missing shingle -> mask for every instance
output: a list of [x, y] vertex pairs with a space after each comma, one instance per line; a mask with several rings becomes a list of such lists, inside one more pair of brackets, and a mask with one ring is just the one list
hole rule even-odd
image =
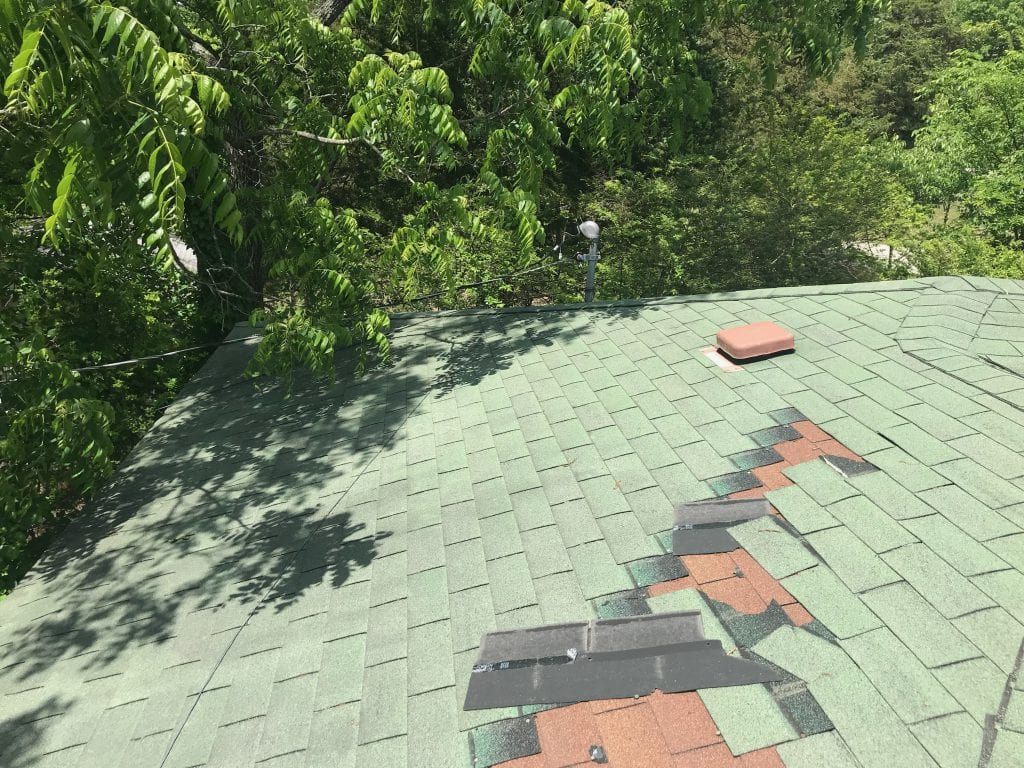
[[730, 605], [715, 600], [705, 595], [705, 599], [712, 611], [739, 647], [746, 649], [751, 648], [781, 627], [793, 625], [790, 618], [776, 601], [772, 600], [764, 611], [754, 614], [749, 614], [738, 611]]
[[[724, 652], [721, 641], [704, 639], [701, 614], [695, 610], [651, 616], [640, 616], [614, 620], [594, 620], [589, 625], [586, 646], [576, 649], [561, 658], [561, 663], [540, 663], [536, 660], [510, 659], [496, 663], [482, 663], [486, 657], [482, 655], [471, 675], [464, 708], [470, 710], [499, 707], [586, 701], [647, 695], [657, 689], [666, 692], [692, 691], [701, 688], [762, 683], [780, 679], [778, 671], [752, 661], [732, 657]], [[521, 631], [533, 637], [547, 637], [544, 626]], [[517, 644], [501, 641], [508, 647], [537, 648], [526, 642]], [[485, 635], [481, 647], [494, 648]]]
[[530, 716], [525, 716], [496, 722], [476, 727], [469, 736], [474, 768], [485, 768], [518, 758], [540, 753], [540, 745], [534, 718]]
[[840, 456], [826, 454], [822, 456], [822, 460], [829, 466], [837, 472], [845, 477], [851, 477], [867, 473], [878, 471], [878, 467], [867, 461], [859, 461]]

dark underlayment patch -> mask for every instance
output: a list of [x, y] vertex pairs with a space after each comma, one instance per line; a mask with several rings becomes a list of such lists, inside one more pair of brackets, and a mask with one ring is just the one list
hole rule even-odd
[[738, 469], [745, 471], [782, 462], [785, 460], [774, 448], [768, 447], [764, 447], [733, 454], [729, 458]]
[[652, 612], [647, 602], [647, 593], [641, 589], [636, 589], [617, 593], [600, 598], [595, 601], [595, 608], [598, 618], [603, 619], [650, 615]]
[[646, 558], [628, 563], [627, 567], [637, 586], [643, 588], [651, 585], [684, 577], [689, 574], [677, 556], [668, 554]]
[[750, 434], [749, 437], [761, 447], [768, 447], [776, 445], [783, 442], [794, 441], [800, 439], [801, 435], [797, 430], [788, 424], [780, 424], [779, 426], [762, 429]]
[[765, 499], [715, 499], [707, 501], [679, 504], [674, 507], [674, 524], [672, 534], [673, 555], [715, 554], [733, 551], [739, 546], [728, 530], [731, 525], [770, 514], [770, 503]]
[[768, 414], [778, 425], [788, 425], [797, 422], [807, 420], [807, 417], [796, 408], [789, 407], [773, 411]]
[[567, 624], [491, 633], [483, 637], [480, 655], [472, 672], [464, 708], [468, 710], [558, 702], [565, 703], [647, 695], [657, 689], [666, 692], [692, 691], [701, 688], [763, 683], [781, 680], [779, 671], [762, 664], [725, 654], [721, 641], [705, 639], [700, 611], [681, 612]]
[[768, 689], [795, 730], [802, 736], [833, 730], [834, 726], [807, 687], [804, 681], [753, 653], [749, 649], [781, 627], [792, 626], [792, 622], [779, 604], [773, 600], [760, 614], [746, 614], [738, 611], [726, 604], [703, 595], [704, 600], [735, 642], [744, 657], [775, 669], [780, 677], [777, 681], [767, 683]]
[[857, 461], [845, 457], [826, 454], [822, 456], [822, 460], [833, 469], [844, 476], [849, 477], [877, 471], [879, 470], [875, 465], [867, 461]]
[[477, 727], [469, 734], [475, 768], [485, 768], [518, 758], [539, 753], [540, 745], [534, 717], [525, 716], [498, 721]]
[[726, 496], [730, 494], [753, 489], [764, 485], [754, 474], [748, 471], [741, 471], [713, 478], [708, 481], [708, 485], [717, 496]]

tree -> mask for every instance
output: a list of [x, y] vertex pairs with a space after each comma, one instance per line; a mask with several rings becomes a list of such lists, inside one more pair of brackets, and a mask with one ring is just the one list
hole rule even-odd
[[[265, 326], [252, 371], [285, 374], [297, 363], [329, 375], [336, 346], [355, 345], [370, 359], [387, 354], [387, 316], [379, 305], [400, 303], [416, 292], [439, 292], [436, 306], [528, 300], [530, 296], [502, 284], [455, 292], [457, 284], [534, 264], [545, 226], [562, 218], [576, 183], [652, 152], [678, 152], [710, 107], [711, 88], [701, 73], [701, 51], [708, 29], [731, 28], [756, 40], [756, 60], [768, 74], [790, 59], [813, 73], [831, 70], [847, 42], [861, 43], [884, 0], [775, 3], [564, 0], [410, 3], [405, 0], [357, 0], [344, 6], [325, 0], [313, 15], [306, 0], [51, 0], [0, 0], [0, 64], [5, 68], [0, 235], [12, 259], [2, 278], [21, 297], [37, 297], [0, 318], [0, 382], [5, 387], [0, 424], [0, 467], [19, 482], [0, 484], [0, 520], [24, 532], [95, 484], [116, 456], [118, 387], [133, 388], [129, 375], [87, 379], [71, 370], [109, 354], [132, 356], [149, 343], [173, 343], [191, 321], [195, 336], [246, 315]], [[196, 277], [154, 270], [174, 262], [173, 236], [182, 236], [199, 253]], [[115, 319], [136, 332], [116, 349], [75, 337], [81, 328], [110, 336]], [[576, 289], [555, 271], [536, 288], [552, 298], [573, 298]], [[120, 295], [88, 300], [90, 270], [121, 287]], [[78, 330], [41, 308], [49, 298], [77, 311]], [[169, 333], [154, 333], [145, 318], [159, 315]], [[165, 393], [174, 388], [153, 380], [138, 390]], [[138, 424], [152, 410], [131, 407]], [[168, 381], [188, 369], [163, 369]]]
[[[1024, 245], [1024, 177], [1020, 171], [1024, 155], [1024, 53], [1012, 52], [996, 60], [986, 60], [974, 53], [960, 52], [949, 66], [938, 75], [931, 86], [933, 102], [910, 159], [922, 197], [927, 201], [940, 206], [944, 212], [944, 223], [949, 222], [949, 213], [954, 208], [984, 236], [993, 247], [1019, 252]], [[1007, 274], [1003, 268], [989, 273]]]

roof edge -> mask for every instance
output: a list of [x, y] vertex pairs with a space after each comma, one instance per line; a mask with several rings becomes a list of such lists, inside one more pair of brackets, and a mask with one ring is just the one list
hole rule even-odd
[[816, 295], [836, 295], [862, 293], [897, 292], [935, 288], [944, 291], [978, 291], [982, 292], [1024, 294], [1024, 280], [963, 276], [938, 276], [902, 280], [782, 287], [687, 295], [644, 298], [600, 302], [559, 304], [522, 307], [479, 308], [433, 311], [415, 311], [391, 313], [390, 317], [396, 320], [486, 315], [522, 314], [667, 305]]

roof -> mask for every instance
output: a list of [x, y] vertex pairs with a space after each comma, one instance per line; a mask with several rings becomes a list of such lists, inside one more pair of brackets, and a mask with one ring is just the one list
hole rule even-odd
[[[1011, 765], [1024, 747], [1024, 684], [1019, 674], [1024, 625], [1024, 282], [938, 277], [887, 283], [781, 289], [605, 305], [395, 316], [392, 366], [356, 378], [353, 360], [341, 359], [335, 384], [282, 386], [238, 379], [251, 344], [223, 346], [119, 468], [106, 488], [0, 606], [0, 764], [7, 766], [485, 766], [587, 765], [595, 745], [617, 766]], [[706, 631], [736, 653], [779, 665], [787, 682], [555, 707], [464, 712], [461, 706], [481, 635], [489, 630], [681, 608], [702, 610]], [[730, 529], [742, 548], [728, 555], [669, 555], [672, 503], [723, 496], [766, 496], [780, 514]], [[720, 327], [765, 319], [794, 330], [797, 352], [724, 371], [702, 353]], [[825, 454], [870, 462], [878, 471], [843, 474], [821, 459]]]

